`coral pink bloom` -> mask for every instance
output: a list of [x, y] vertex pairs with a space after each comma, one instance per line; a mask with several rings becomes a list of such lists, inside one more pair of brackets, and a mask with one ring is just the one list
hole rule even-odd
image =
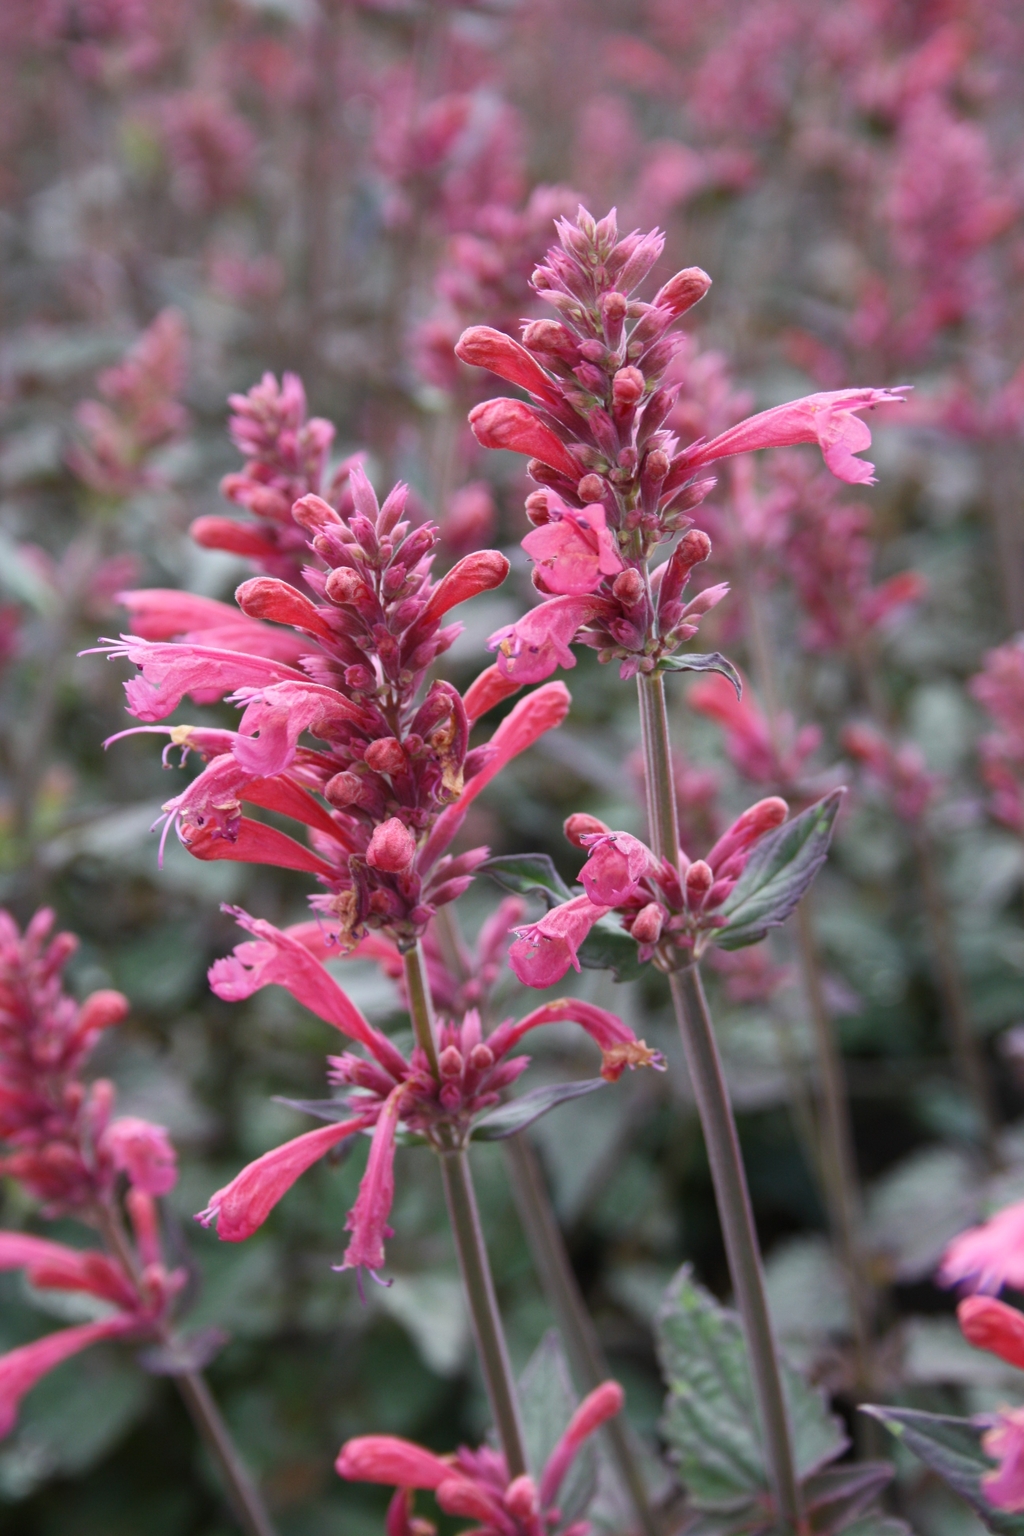
[[0, 1437], [7, 1435], [15, 1425], [21, 1399], [46, 1374], [74, 1355], [98, 1342], [125, 1334], [137, 1326], [135, 1318], [123, 1314], [59, 1331], [34, 1342], [19, 1347], [0, 1357]]
[[581, 1444], [603, 1424], [622, 1410], [625, 1399], [623, 1390], [617, 1382], [608, 1380], [592, 1391], [580, 1404], [550, 1456], [542, 1476], [539, 1491], [541, 1506], [547, 1508], [554, 1502], [566, 1473]]
[[126, 1173], [132, 1186], [154, 1196], [162, 1196], [173, 1188], [177, 1180], [176, 1153], [165, 1128], [135, 1117], [121, 1117], [108, 1126], [101, 1139], [101, 1150], [110, 1156], [116, 1169]]
[[523, 539], [522, 546], [536, 565], [545, 589], [553, 594], [578, 596], [595, 592], [603, 576], [614, 576], [625, 568], [606, 523], [606, 513], [602, 503], [593, 503], [581, 510], [570, 509], [550, 490], [547, 494], [548, 521], [535, 529]]
[[24, 1268], [31, 1283], [38, 1288], [86, 1292], [126, 1310], [135, 1306], [137, 1297], [119, 1266], [104, 1254], [96, 1250], [76, 1250], [61, 1244], [22, 1233], [0, 1232], [0, 1272]]
[[990, 1296], [976, 1295], [964, 1299], [957, 1308], [957, 1318], [964, 1337], [976, 1348], [982, 1349], [1018, 1368], [1024, 1369], [1024, 1316], [1021, 1312]]
[[509, 962], [518, 979], [526, 985], [540, 988], [552, 985], [561, 979], [571, 966], [579, 972], [580, 967], [577, 952], [593, 925], [611, 909], [607, 906], [597, 905], [586, 894], [554, 908], [536, 923], [527, 925], [516, 930], [518, 937], [509, 950]]
[[407, 1440], [385, 1435], [371, 1435], [352, 1439], [343, 1446], [335, 1462], [335, 1468], [339, 1475], [349, 1480], [371, 1482], [411, 1489], [434, 1489], [454, 1474], [451, 1463]]
[[818, 442], [828, 469], [839, 479], [852, 484], [874, 484], [874, 465], [853, 456], [871, 445], [870, 428], [854, 413], [883, 403], [902, 403], [908, 385], [895, 390], [856, 388], [816, 394], [761, 412], [707, 442], [696, 444], [682, 455], [687, 472], [733, 455], [758, 449]]
[[238, 1242], [245, 1240], [265, 1222], [271, 1211], [304, 1172], [340, 1142], [372, 1124], [373, 1116], [362, 1115], [337, 1124], [331, 1124], [304, 1134], [268, 1152], [248, 1165], [227, 1185], [212, 1196], [207, 1207], [195, 1218], [207, 1226], [216, 1221], [218, 1237], [223, 1241]]
[[707, 855], [706, 862], [713, 870], [717, 879], [739, 874], [746, 862], [746, 857], [753, 844], [764, 835], [782, 824], [788, 814], [787, 802], [776, 795], [761, 800], [743, 812], [719, 839]]
[[1024, 1200], [1004, 1208], [985, 1223], [967, 1230], [952, 1241], [945, 1251], [936, 1278], [944, 1286], [957, 1285], [974, 1292], [996, 1293], [1005, 1285], [1024, 1290]]
[[574, 483], [580, 478], [581, 466], [553, 430], [541, 421], [535, 410], [522, 401], [500, 397], [478, 404], [469, 412], [469, 424], [482, 447], [494, 449], [505, 449], [529, 455], [565, 475]]
[[557, 403], [560, 395], [557, 387], [527, 350], [512, 338], [488, 326], [473, 326], [463, 332], [454, 348], [456, 355], [469, 365], [487, 369], [509, 382], [518, 385], [542, 400]]
[[657, 865], [652, 854], [643, 842], [627, 833], [610, 832], [583, 834], [581, 842], [590, 849], [589, 856], [579, 875], [588, 897], [596, 904], [614, 907], [626, 901], [638, 891], [638, 879]]
[[651, 1066], [662, 1071], [664, 1063], [660, 1053], [653, 1051], [615, 1014], [579, 999], [569, 998], [543, 1004], [519, 1021], [508, 1020], [498, 1025], [486, 1043], [495, 1056], [502, 1057], [517, 1044], [527, 1032], [537, 1027], [561, 1021], [577, 1022], [595, 1041], [602, 1053], [602, 1076], [609, 1081], [617, 1081], [626, 1067]]
[[131, 613], [133, 633], [144, 639], [160, 641], [178, 639], [192, 640], [221, 649], [232, 650], [293, 664], [308, 650], [308, 642], [300, 636], [273, 629], [224, 603], [175, 589], [138, 589], [116, 593], [116, 599]]
[[488, 649], [499, 651], [498, 668], [503, 675], [519, 684], [537, 682], [548, 676], [559, 666], [569, 669], [577, 664], [570, 647], [579, 629], [599, 614], [611, 610], [612, 604], [600, 597], [567, 595], [537, 605], [517, 622], [494, 633], [488, 639]]
[[385, 1261], [384, 1240], [393, 1234], [387, 1223], [394, 1197], [394, 1172], [395, 1138], [404, 1098], [408, 1092], [407, 1084], [403, 1083], [395, 1087], [386, 1100], [375, 1127], [369, 1157], [356, 1202], [346, 1221], [346, 1227], [352, 1234], [341, 1269], [364, 1268], [376, 1279]]
[[185, 695], [190, 694], [199, 701], [219, 700], [239, 687], [265, 687], [277, 682], [292, 681], [309, 688], [309, 679], [283, 662], [194, 643], [177, 644], [146, 640], [126, 634], [118, 641], [103, 642], [109, 658], [124, 657], [139, 667], [143, 676], [124, 683], [129, 711], [144, 722], [160, 721], [176, 709]]
[[210, 988], [223, 1000], [239, 1002], [271, 983], [281, 985], [305, 1007], [349, 1037], [362, 1043], [387, 1069], [405, 1070], [405, 1062], [388, 1038], [372, 1027], [330, 974], [301, 941], [261, 919], [253, 918], [239, 908], [226, 908], [254, 938], [237, 946], [233, 954], [214, 962], [209, 971]]
[[986, 1453], [1000, 1463], [998, 1469], [982, 1475], [981, 1484], [986, 1496], [995, 1507], [1012, 1512], [1024, 1511], [1024, 1408], [1000, 1410], [995, 1426], [982, 1436], [982, 1446]]

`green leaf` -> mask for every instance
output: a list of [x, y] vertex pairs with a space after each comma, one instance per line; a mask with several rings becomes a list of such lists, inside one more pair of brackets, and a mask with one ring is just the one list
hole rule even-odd
[[[566, 1358], [557, 1332], [552, 1329], [546, 1333], [528, 1363], [519, 1381], [519, 1396], [523, 1422], [526, 1455], [530, 1473], [539, 1481], [545, 1465], [568, 1424], [577, 1403]], [[586, 1512], [596, 1490], [596, 1453], [592, 1443], [585, 1445], [575, 1458], [559, 1492], [557, 1502], [565, 1522], [579, 1520]]]
[[563, 1103], [588, 1094], [608, 1085], [603, 1078], [550, 1084], [530, 1091], [490, 1111], [477, 1121], [471, 1133], [472, 1140], [492, 1141], [506, 1138], [526, 1128], [552, 1109]]
[[787, 919], [809, 886], [827, 854], [835, 818], [845, 790], [839, 788], [760, 840], [756, 845], [736, 886], [720, 910], [727, 924], [712, 934], [712, 942], [727, 950], [737, 949], [756, 942]]
[[618, 918], [607, 916], [596, 923], [578, 950], [578, 956], [581, 966], [589, 969], [610, 970], [616, 981], [622, 982], [638, 979], [647, 968], [639, 961], [637, 942], [619, 925]]
[[989, 1529], [1001, 1536], [1024, 1536], [1024, 1517], [995, 1509], [986, 1498], [979, 1479], [995, 1465], [982, 1449], [981, 1438], [985, 1427], [967, 1419], [878, 1405], [862, 1405], [861, 1409], [881, 1422], [975, 1510]]
[[871, 1516], [878, 1518], [878, 1511], [872, 1509], [878, 1497], [894, 1476], [894, 1468], [889, 1462], [868, 1461], [829, 1467], [806, 1480], [802, 1490], [804, 1509], [814, 1536], [835, 1536]]
[[561, 878], [549, 856], [544, 854], [526, 854], [497, 856], [489, 859], [477, 867], [477, 873], [487, 873], [501, 886], [514, 894], [525, 895], [538, 894], [545, 901], [549, 909], [571, 899], [574, 893]]
[[665, 657], [659, 662], [658, 671], [691, 672], [716, 672], [726, 677], [733, 685], [739, 698], [742, 694], [742, 682], [736, 666], [718, 652], [702, 654], [698, 653], [687, 653]]
[[[738, 1318], [693, 1281], [686, 1266], [669, 1285], [657, 1320], [659, 1353], [669, 1393], [661, 1429], [675, 1453], [692, 1504], [698, 1509], [738, 1510], [756, 1496], [766, 1495], [769, 1486], [743, 1335]], [[798, 1474], [805, 1479], [839, 1456], [847, 1444], [839, 1423], [828, 1413], [822, 1394], [808, 1386], [794, 1369], [783, 1365], [783, 1378], [792, 1429]]]

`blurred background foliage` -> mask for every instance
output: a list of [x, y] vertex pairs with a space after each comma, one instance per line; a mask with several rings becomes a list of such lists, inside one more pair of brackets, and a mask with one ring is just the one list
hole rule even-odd
[[[480, 1436], [485, 1419], [433, 1160], [402, 1150], [389, 1288], [360, 1303], [350, 1278], [332, 1273], [364, 1153], [311, 1171], [248, 1244], [223, 1247], [190, 1218], [241, 1164], [308, 1123], [273, 1097], [321, 1097], [328, 1032], [275, 989], [230, 1006], [209, 994], [205, 969], [237, 940], [225, 900], [283, 924], [304, 915], [305, 881], [286, 872], [193, 861], [171, 840], [162, 872], [147, 830], [175, 785], [146, 737], [101, 748], [124, 725], [119, 668], [77, 651], [127, 624], [113, 594], [127, 585], [176, 586], [227, 599], [249, 565], [188, 539], [194, 517], [226, 512], [217, 483], [242, 465], [226, 434], [226, 398], [270, 371], [300, 373], [313, 411], [337, 423], [336, 454], [365, 449], [377, 488], [408, 478], [419, 515], [439, 518], [451, 556], [493, 540], [514, 559], [507, 588], [473, 604], [444, 671], [463, 687], [484, 664], [483, 639], [528, 603], [520, 461], [476, 450], [464, 414], [488, 383], [457, 367], [450, 346], [465, 323], [513, 327], [537, 308], [525, 284], [560, 212], [618, 204], [620, 228], [661, 224], [669, 236], [658, 278], [699, 262], [716, 284], [696, 315], [675, 431], [692, 437], [735, 420], [738, 395], [757, 408], [818, 388], [914, 382], [913, 403], [874, 425], [877, 487], [813, 490], [810, 448], [760, 464], [747, 488], [725, 470], [706, 522], [718, 546], [706, 579], [738, 583], [704, 633], [766, 687], [748, 596], [771, 643], [778, 706], [822, 733], [796, 777], [853, 786], [833, 855], [810, 900], [828, 1010], [845, 1057], [873, 1283], [878, 1287], [876, 1394], [935, 1411], [975, 1412], [1015, 1394], [1012, 1372], [964, 1345], [931, 1271], [947, 1238], [1024, 1188], [1024, 950], [1020, 797], [1011, 774], [994, 809], [978, 739], [993, 727], [966, 686], [990, 650], [1024, 626], [1022, 223], [1020, 157], [1024, 16], [1013, 0], [652, 0], [442, 4], [435, 0], [7, 0], [0, 12], [0, 899], [22, 922], [44, 901], [81, 937], [73, 988], [121, 987], [134, 1009], [94, 1062], [118, 1083], [122, 1108], [168, 1126], [183, 1156], [172, 1206], [199, 1294], [194, 1319], [231, 1333], [210, 1379], [287, 1536], [380, 1530], [382, 1498], [332, 1474], [340, 1440], [367, 1431], [402, 1433], [442, 1449]], [[670, 1055], [673, 1071], [564, 1106], [533, 1132], [583, 1289], [637, 1429], [655, 1438], [662, 1398], [650, 1326], [662, 1289], [684, 1260], [721, 1296], [728, 1284], [705, 1156], [660, 978], [620, 985], [586, 972], [578, 985]], [[853, 1424], [848, 1311], [816, 1165], [814, 1033], [792, 933], [750, 964], [711, 977], [781, 1335]], [[35, 1391], [0, 1455], [3, 1526], [13, 1536], [213, 1535], [230, 1527], [176, 1395], [111, 1345], [65, 1366]], [[635, 833], [643, 830], [633, 689], [581, 652], [570, 721], [485, 793], [465, 842], [548, 852], [569, 879], [580, 862], [560, 833], [564, 815], [583, 808]], [[551, 1323], [512, 1204], [500, 1147], [477, 1153], [480, 1194], [514, 1357], [521, 1368]], [[682, 678], [669, 680], [685, 826], [715, 801], [735, 812], [757, 796], [714, 721], [688, 710]], [[931, 786], [923, 814], [899, 814], [891, 776], [861, 777], [841, 733], [867, 710]], [[965, 1536], [978, 1522], [910, 1460], [900, 1467], [898, 1507], [925, 1536]], [[999, 1122], [991, 1147], [947, 1040], [951, 964]], [[842, 570], [863, 557], [866, 585], [913, 570], [927, 585], [883, 622], [866, 621]], [[141, 366], [165, 412], [152, 421], [104, 375], [169, 310]], [[16, 1277], [1, 1277], [0, 1344], [6, 1349], [45, 1330]], [[372, 1019], [399, 1024], [396, 996], [372, 967], [336, 968]], [[548, 1078], [594, 1074], [589, 1049], [556, 1029], [534, 1052]], [[835, 521], [817, 554], [801, 556], [797, 523], [851, 504], [868, 508], [860, 541]], [[470, 933], [499, 899], [481, 880], [459, 908]], [[33, 1224], [33, 1211], [6, 1186], [3, 1225]], [[822, 610], [848, 637], [821, 641]]]

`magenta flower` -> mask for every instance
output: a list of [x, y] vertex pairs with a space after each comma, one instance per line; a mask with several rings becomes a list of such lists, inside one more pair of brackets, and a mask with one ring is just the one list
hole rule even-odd
[[695, 443], [683, 453], [680, 469], [690, 472], [736, 454], [762, 449], [817, 442], [826, 464], [836, 478], [851, 484], [874, 484], [874, 465], [854, 456], [871, 445], [871, 431], [856, 413], [883, 404], [902, 403], [910, 386], [900, 386], [895, 389], [854, 388], [816, 394], [758, 413], [706, 442]]
[[1003, 1408], [997, 1412], [995, 1425], [982, 1436], [982, 1446], [987, 1455], [1000, 1462], [997, 1470], [983, 1473], [980, 1484], [990, 1502], [998, 1508], [1016, 1513], [1024, 1510], [1024, 1408], [1010, 1409]]
[[126, 1173], [133, 1188], [155, 1196], [165, 1195], [173, 1188], [177, 1180], [176, 1153], [164, 1128], [135, 1117], [120, 1117], [108, 1126], [100, 1141], [100, 1152], [110, 1157], [115, 1168]]
[[[438, 1146], [465, 1143], [476, 1117], [494, 1104], [528, 1066], [528, 1057], [507, 1058], [526, 1033], [543, 1025], [567, 1019], [579, 1023], [602, 1051], [602, 1075], [614, 1082], [627, 1066], [660, 1065], [660, 1059], [617, 1016], [578, 999], [547, 1003], [518, 1021], [506, 1020], [484, 1038], [477, 1010], [467, 1009], [460, 1023], [442, 1022], [438, 1039], [438, 1076], [418, 1046], [406, 1061], [389, 1039], [368, 1023], [315, 955], [331, 953], [330, 930], [306, 923], [287, 933], [237, 912], [244, 926], [259, 937], [238, 946], [234, 955], [214, 963], [209, 975], [216, 994], [233, 1001], [269, 984], [283, 985], [298, 1001], [365, 1048], [367, 1056], [346, 1053], [329, 1059], [329, 1080], [350, 1096], [338, 1100], [339, 1120], [263, 1154], [214, 1195], [198, 1219], [207, 1225], [215, 1221], [221, 1239], [240, 1242], [252, 1234], [302, 1173], [341, 1142], [358, 1133], [372, 1130], [371, 1150], [357, 1200], [347, 1222], [351, 1237], [341, 1268], [366, 1269], [375, 1277], [383, 1266], [387, 1224], [394, 1193], [395, 1136], [400, 1124]], [[374, 954], [390, 971], [393, 948]], [[489, 951], [501, 942], [493, 934], [482, 941]], [[375, 935], [373, 949], [386, 944]]]
[[606, 515], [602, 503], [596, 503], [579, 510], [566, 506], [552, 491], [545, 496], [547, 521], [533, 530], [521, 543], [534, 563], [543, 590], [558, 595], [582, 595], [594, 592], [604, 576], [615, 576], [624, 569], [624, 563], [616, 548], [614, 539], [606, 524]]
[[639, 880], [657, 865], [645, 844], [629, 834], [609, 832], [583, 833], [578, 842], [590, 852], [580, 876], [587, 895], [593, 903], [610, 908], [629, 900], [637, 892]]
[[605, 600], [596, 597], [565, 595], [539, 604], [514, 624], [501, 629], [489, 637], [488, 648], [498, 652], [498, 670], [508, 679], [520, 685], [540, 681], [549, 676], [557, 667], [572, 668], [577, 663], [569, 645], [577, 638], [580, 629], [610, 607]]
[[552, 985], [561, 979], [571, 967], [579, 971], [578, 949], [596, 922], [609, 911], [609, 907], [596, 905], [587, 894], [553, 908], [536, 923], [528, 924], [516, 930], [518, 937], [509, 950], [509, 962], [518, 979], [526, 985], [542, 988]]
[[962, 1233], [947, 1246], [937, 1273], [937, 1281], [944, 1286], [959, 1286], [973, 1292], [995, 1293], [1007, 1285], [1019, 1290], [1024, 1288], [1024, 1200], [1006, 1207], [984, 1223]]
[[335, 1464], [340, 1477], [395, 1486], [398, 1490], [389, 1511], [388, 1529], [406, 1533], [418, 1528], [411, 1520], [411, 1490], [433, 1489], [439, 1506], [448, 1514], [474, 1519], [476, 1536], [577, 1536], [584, 1536], [589, 1529], [585, 1522], [567, 1526], [555, 1502], [567, 1473], [581, 1446], [600, 1426], [623, 1409], [624, 1395], [618, 1384], [607, 1380], [588, 1395], [576, 1410], [541, 1473], [539, 1484], [527, 1474], [510, 1481], [502, 1455], [488, 1448], [473, 1452], [463, 1447], [451, 1457], [441, 1457], [410, 1442], [391, 1436], [364, 1436], [345, 1442]]

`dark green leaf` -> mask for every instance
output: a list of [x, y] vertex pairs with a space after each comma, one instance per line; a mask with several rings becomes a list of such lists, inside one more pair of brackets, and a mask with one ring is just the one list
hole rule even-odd
[[609, 916], [599, 920], [590, 931], [577, 953], [581, 966], [590, 969], [611, 970], [616, 981], [627, 981], [636, 979], [644, 973], [645, 967], [638, 958], [638, 947], [635, 940], [620, 926], [617, 917]]
[[[668, 1287], [658, 1318], [659, 1352], [669, 1391], [662, 1429], [675, 1454], [692, 1503], [698, 1509], [738, 1510], [755, 1496], [767, 1493], [768, 1483], [744, 1340], [738, 1319], [692, 1280], [685, 1267]], [[805, 1479], [841, 1454], [847, 1442], [837, 1421], [828, 1413], [822, 1394], [808, 1386], [794, 1369], [784, 1365], [783, 1374], [799, 1476]]]
[[[577, 1404], [565, 1355], [557, 1331], [548, 1330], [530, 1359], [519, 1381], [519, 1395], [522, 1414], [527, 1461], [532, 1474], [538, 1481], [551, 1454], [568, 1424]], [[596, 1490], [596, 1453], [591, 1442], [576, 1456], [559, 1492], [557, 1503], [565, 1521], [576, 1521], [584, 1516]]]
[[729, 921], [713, 934], [713, 942], [729, 951], [760, 941], [769, 930], [785, 921], [807, 889], [827, 854], [835, 818], [845, 790], [838, 789], [760, 840], [755, 847], [739, 881], [721, 909], [721, 915]]
[[544, 854], [494, 856], [478, 866], [477, 873], [488, 873], [500, 886], [515, 894], [524, 895], [539, 894], [549, 908], [571, 899], [574, 894], [561, 878], [549, 856]]
[[503, 1139], [520, 1131], [560, 1104], [593, 1092], [606, 1085], [606, 1080], [599, 1078], [553, 1084], [535, 1089], [494, 1109], [477, 1121], [471, 1133], [472, 1139], [487, 1141]]
[[1024, 1536], [1024, 1516], [997, 1510], [987, 1501], [979, 1479], [995, 1465], [982, 1449], [981, 1442], [984, 1427], [967, 1419], [878, 1405], [862, 1405], [861, 1411], [868, 1413], [882, 1423], [937, 1474], [977, 1512], [989, 1529], [1001, 1536]]
[[698, 653], [684, 653], [663, 658], [658, 669], [662, 671], [689, 672], [716, 672], [726, 677], [733, 685], [739, 698], [742, 693], [742, 682], [736, 666], [718, 652], [702, 654]]
[[827, 1468], [807, 1479], [802, 1491], [805, 1512], [814, 1536], [835, 1536], [872, 1511], [878, 1497], [894, 1476], [894, 1468], [889, 1462], [858, 1462]]

